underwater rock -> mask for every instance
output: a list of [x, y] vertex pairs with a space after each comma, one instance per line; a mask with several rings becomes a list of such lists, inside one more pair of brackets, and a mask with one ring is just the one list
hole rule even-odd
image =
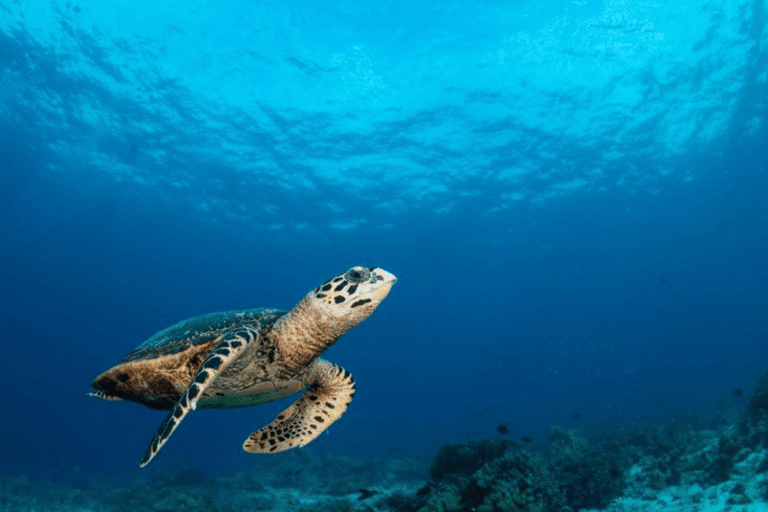
[[388, 512], [416, 512], [424, 503], [423, 495], [418, 495], [418, 493], [408, 493], [398, 489], [382, 498], [378, 503], [379, 507], [377, 510], [384, 510]]
[[720, 455], [714, 458], [710, 464], [706, 467], [705, 471], [708, 476], [707, 480], [702, 483], [716, 485], [728, 481], [729, 478], [734, 465], [733, 461], [728, 457]]

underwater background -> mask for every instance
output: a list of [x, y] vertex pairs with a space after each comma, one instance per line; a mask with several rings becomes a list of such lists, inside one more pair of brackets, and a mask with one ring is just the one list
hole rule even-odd
[[113, 481], [189, 467], [220, 476], [270, 465], [274, 459], [241, 451], [248, 434], [271, 421], [293, 398], [256, 407], [192, 412], [148, 469], [137, 464], [165, 414], [129, 402], [109, 403], [86, 396], [92, 379], [157, 331], [188, 317], [218, 311], [259, 307], [289, 309], [309, 290], [353, 265], [382, 266], [400, 279], [377, 313], [324, 354], [354, 374], [358, 390], [347, 414], [305, 451], [360, 457], [408, 456], [428, 463], [444, 444], [502, 437], [542, 448], [553, 424], [593, 434], [731, 408], [741, 410], [768, 366], [768, 4], [762, 0], [658, 1], [597, 0], [432, 2], [412, 0], [319, 1], [1, 1], [0, 8], [0, 334], [3, 350], [0, 474], [57, 482]]

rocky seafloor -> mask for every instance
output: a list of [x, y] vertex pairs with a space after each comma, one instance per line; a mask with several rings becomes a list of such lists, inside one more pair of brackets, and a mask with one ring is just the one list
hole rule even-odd
[[634, 425], [615, 432], [587, 436], [577, 430], [551, 427], [545, 451], [533, 451], [501, 434], [496, 438], [443, 446], [429, 464], [406, 458], [370, 459], [318, 454], [309, 447], [276, 459], [273, 465], [225, 478], [212, 478], [195, 471], [181, 471], [158, 481], [72, 487], [30, 480], [22, 476], [0, 476], [0, 512], [107, 512], [166, 511], [242, 512], [251, 511], [374, 512], [378, 511], [409, 512], [499, 511], [568, 512], [603, 510], [611, 512], [768, 512], [768, 375], [767, 371], [743, 412], [719, 415], [705, 421], [691, 418], [659, 424]]

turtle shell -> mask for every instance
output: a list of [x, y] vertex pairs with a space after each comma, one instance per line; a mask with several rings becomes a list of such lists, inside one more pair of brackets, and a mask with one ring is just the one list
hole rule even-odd
[[215, 340], [233, 327], [244, 325], [256, 326], [260, 332], [271, 325], [286, 312], [281, 310], [266, 308], [238, 310], [207, 314], [194, 317], [178, 323], [155, 334], [140, 345], [123, 359], [121, 363], [143, 360], [149, 360], [162, 356], [181, 352], [193, 346], [204, 344]]

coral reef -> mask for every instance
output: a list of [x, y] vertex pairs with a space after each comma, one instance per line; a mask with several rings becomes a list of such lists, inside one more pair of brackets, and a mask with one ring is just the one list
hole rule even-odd
[[694, 504], [699, 509], [727, 510], [733, 507], [745, 507], [736, 510], [759, 510], [768, 495], [768, 417], [768, 372], [766, 372], [741, 417], [728, 421], [720, 421], [708, 426], [701, 423], [675, 421], [662, 425], [637, 426], [618, 439], [625, 462], [631, 466], [624, 473], [627, 484], [622, 499], [616, 500], [609, 506], [609, 510], [636, 510], [640, 512], [668, 508], [674, 511], [676, 504]]
[[405, 482], [422, 482], [426, 471], [425, 465], [413, 459], [397, 458], [377, 460], [328, 454], [320, 454], [310, 449], [292, 451], [261, 465], [246, 473], [241, 473], [220, 483], [227, 487], [257, 491], [288, 486], [300, 489], [309, 494], [322, 494], [333, 496], [357, 495], [361, 489], [376, 489], [380, 487], [394, 487]]
[[447, 512], [473, 510], [480, 512], [511, 511], [528, 511], [532, 512], [556, 510], [565, 512], [569, 510], [565, 497], [554, 478], [541, 463], [536, 461], [515, 442], [506, 440], [486, 440], [444, 446], [433, 461], [430, 472], [429, 493], [423, 506], [419, 508], [419, 512]]
[[214, 478], [194, 469], [157, 473], [150, 479], [146, 473], [134, 481], [103, 482], [89, 481], [78, 486], [35, 482], [20, 475], [0, 477], [0, 512], [79, 512], [188, 511], [213, 512], [258, 511], [325, 512], [569, 512], [589, 511], [628, 512], [730, 510], [734, 512], [758, 511], [768, 499], [768, 371], [743, 410], [732, 408], [707, 420], [690, 417], [661, 424], [637, 424], [590, 438], [578, 431], [555, 426], [548, 432], [549, 448], [536, 453], [509, 439], [491, 439], [444, 445], [429, 466], [406, 456], [376, 460], [318, 453], [310, 448], [284, 454], [233, 476]]
[[593, 446], [586, 438], [577, 432], [555, 426], [551, 428], [548, 435], [551, 445], [548, 461], [548, 465], [558, 484], [565, 494], [568, 505], [575, 510], [590, 508], [604, 508], [614, 498], [622, 493], [624, 486], [622, 462], [618, 448], [615, 443], [605, 440]]
[[[151, 512], [181, 511], [230, 512], [251, 511], [336, 512], [386, 510], [397, 511], [415, 510], [415, 495], [427, 475], [427, 466], [411, 459], [370, 459], [316, 454], [309, 448], [287, 457], [275, 458], [251, 471], [224, 478], [211, 478], [196, 470], [183, 470], [148, 480], [129, 481], [100, 485], [94, 484], [85, 489], [33, 481], [21, 476], [0, 478], [0, 511], [69, 512], [133, 512], [139, 510]], [[379, 491], [386, 485], [386, 492]]]

